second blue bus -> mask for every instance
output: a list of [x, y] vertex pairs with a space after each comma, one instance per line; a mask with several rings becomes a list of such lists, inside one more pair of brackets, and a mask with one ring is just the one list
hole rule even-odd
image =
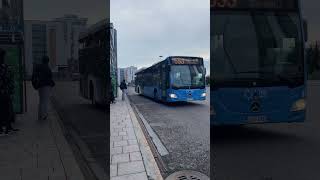
[[211, 125], [234, 125], [266, 123], [304, 122], [306, 115], [306, 86], [307, 74], [305, 56], [305, 43], [307, 40], [307, 22], [302, 20], [300, 0], [227, 0], [223, 1], [215, 0], [211, 0], [211, 55], [212, 59], [211, 68], [213, 71], [211, 80]]
[[170, 56], [164, 60], [148, 68], [142, 70], [136, 73], [135, 84], [135, 91], [139, 94], [164, 102], [201, 101], [206, 99], [205, 74], [205, 70], [203, 62], [203, 58], [197, 57], [174, 56]]

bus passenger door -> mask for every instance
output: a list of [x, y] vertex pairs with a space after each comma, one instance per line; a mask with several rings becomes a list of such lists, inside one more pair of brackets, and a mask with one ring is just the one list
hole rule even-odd
[[166, 95], [167, 85], [166, 87], [167, 83], [166, 72], [166, 68], [165, 64], [163, 64], [161, 65], [160, 76], [160, 82], [161, 98], [162, 100], [166, 100]]

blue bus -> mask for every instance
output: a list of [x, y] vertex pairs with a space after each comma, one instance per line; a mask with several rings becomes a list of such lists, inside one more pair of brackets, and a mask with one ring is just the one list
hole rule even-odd
[[301, 18], [301, 6], [299, 0], [211, 0], [211, 5], [210, 9], [211, 13], [211, 70], [212, 70], [210, 82], [211, 87], [210, 92], [211, 99], [210, 121], [211, 125], [235, 125], [265, 123], [298, 122], [304, 122], [306, 109], [306, 82], [307, 78], [305, 54], [305, 43], [307, 40], [307, 23]]
[[148, 68], [142, 70], [136, 73], [135, 84], [135, 91], [139, 94], [161, 101], [166, 102], [193, 101], [206, 100], [205, 74], [205, 70], [202, 58], [196, 57], [171, 56], [160, 62]]

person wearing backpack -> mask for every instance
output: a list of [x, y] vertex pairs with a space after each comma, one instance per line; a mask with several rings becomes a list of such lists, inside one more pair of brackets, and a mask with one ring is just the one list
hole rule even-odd
[[38, 114], [38, 118], [39, 120], [43, 120], [47, 119], [48, 115], [48, 106], [52, 89], [55, 85], [55, 83], [52, 78], [52, 72], [49, 66], [49, 57], [45, 55], [42, 59], [42, 64], [35, 66], [32, 77], [32, 84], [35, 89], [38, 90], [39, 97]]
[[125, 100], [125, 96], [127, 88], [127, 86], [125, 80], [123, 80], [120, 85], [120, 88], [122, 92], [122, 100], [124, 101]]

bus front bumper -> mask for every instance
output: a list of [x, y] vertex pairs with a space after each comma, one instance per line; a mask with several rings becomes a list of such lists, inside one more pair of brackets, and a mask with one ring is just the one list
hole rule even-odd
[[185, 102], [198, 101], [202, 101], [206, 100], [206, 91], [203, 89], [193, 89], [191, 90], [174, 90], [170, 91], [167, 95], [167, 102]]
[[202, 97], [190, 98], [173, 98], [167, 97], [167, 102], [187, 102], [198, 101], [202, 101], [206, 100], [206, 97]]
[[273, 123], [295, 123], [304, 122], [305, 120], [305, 114], [306, 114], [305, 110], [303, 111], [292, 112], [286, 113], [279, 113], [281, 112], [276, 113], [256, 114], [241, 114], [224, 113], [212, 115], [211, 113], [210, 117], [210, 125], [218, 126], [221, 125], [237, 125], [252, 124]]

